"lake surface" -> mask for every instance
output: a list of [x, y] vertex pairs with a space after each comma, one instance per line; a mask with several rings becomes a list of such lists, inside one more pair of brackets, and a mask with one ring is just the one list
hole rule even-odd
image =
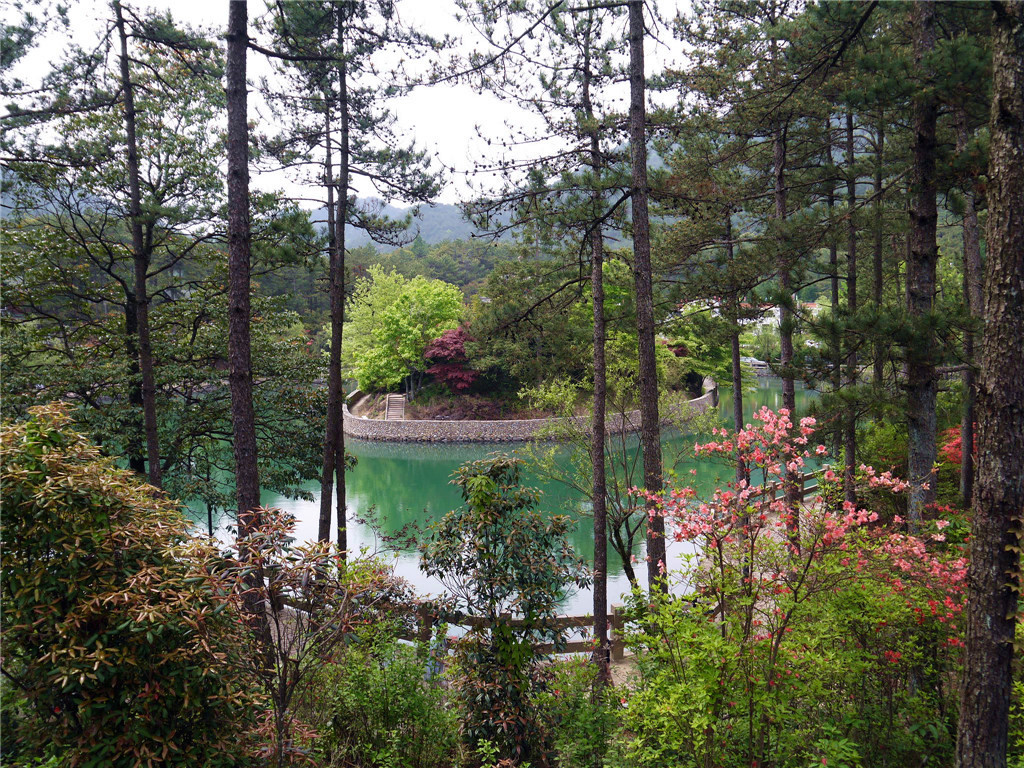
[[[357, 466], [347, 474], [348, 539], [351, 550], [378, 554], [393, 562], [397, 574], [410, 581], [420, 594], [438, 593], [441, 585], [419, 572], [419, 558], [413, 546], [396, 546], [386, 539], [410, 524], [422, 530], [462, 503], [458, 488], [449, 482], [452, 472], [462, 464], [498, 452], [524, 454], [520, 444], [456, 444], [388, 443], [347, 439], [345, 448], [359, 459]], [[696, 462], [691, 454], [695, 436], [674, 431], [665, 435], [663, 449], [668, 483], [673, 470], [678, 485], [693, 485], [701, 495], [710, 495], [714, 488], [734, 477], [733, 465], [705, 459]], [[579, 520], [571, 540], [579, 554], [589, 561], [593, 560], [592, 519], [586, 515], [589, 504], [579, 492], [526, 470], [523, 482], [542, 491], [540, 510], [569, 514]], [[307, 540], [316, 538], [319, 510], [319, 483], [311, 483], [306, 488], [316, 496], [313, 501], [296, 500], [272, 493], [263, 494], [261, 503], [293, 513], [297, 519], [296, 538]], [[760, 378], [755, 388], [744, 394], [745, 421], [751, 421], [751, 414], [763, 406], [780, 409], [782, 400], [780, 380]], [[609, 600], [617, 604], [630, 587], [618, 555], [609, 547]], [[592, 611], [592, 599], [589, 590], [567, 597], [564, 611], [575, 616]], [[723, 426], [731, 426], [731, 391], [722, 390], [720, 409]], [[797, 388], [797, 414], [806, 414], [810, 403], [817, 393]], [[640, 544], [635, 551], [637, 577], [646, 585], [643, 549]], [[624, 451], [639, 458], [636, 436], [624, 439]], [[684, 554], [680, 546], [669, 542], [669, 567]], [[221, 535], [225, 535], [230, 519], [224, 518], [219, 523]], [[568, 451], [556, 449], [558, 460], [568, 462]], [[198, 516], [205, 524], [205, 512]]]

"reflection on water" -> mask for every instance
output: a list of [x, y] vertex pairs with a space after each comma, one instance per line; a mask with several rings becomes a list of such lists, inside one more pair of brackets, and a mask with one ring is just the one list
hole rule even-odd
[[[516, 453], [516, 445], [383, 443], [348, 439], [345, 447], [358, 458], [358, 465], [347, 475], [348, 534], [350, 547], [378, 553], [384, 546], [367, 520], [371, 518], [387, 536], [412, 524], [424, 528], [462, 503], [457, 487], [449, 482], [456, 467], [498, 451]], [[693, 435], [667, 434], [663, 443], [666, 465], [673, 465], [678, 483], [695, 485], [701, 495], [710, 494], [716, 486], [733, 477], [733, 467], [720, 461], [692, 459]], [[592, 520], [581, 513], [589, 506], [579, 493], [555, 482], [545, 482], [528, 472], [523, 480], [542, 491], [541, 508], [550, 512], [569, 513], [580, 519], [571, 540], [582, 557], [593, 560]], [[312, 483], [306, 488], [316, 496], [313, 501], [294, 500], [272, 493], [262, 494], [263, 505], [278, 507], [297, 516], [297, 537], [301, 540], [316, 538], [319, 509], [319, 483]], [[414, 548], [387, 554], [394, 559], [397, 573], [412, 582], [420, 593], [439, 592], [439, 584], [420, 573]], [[765, 405], [773, 409], [781, 408], [781, 386], [776, 379], [760, 379], [757, 386], [743, 398], [747, 421], [754, 411]], [[617, 554], [609, 548], [609, 594], [616, 603], [629, 586]], [[593, 601], [588, 591], [569, 597], [564, 610], [577, 615], [591, 611]], [[731, 426], [731, 393], [723, 390], [720, 411], [725, 425]], [[797, 389], [797, 411], [804, 414], [814, 393]], [[637, 572], [642, 584], [647, 584], [642, 549], [636, 550]], [[669, 545], [670, 567], [681, 556], [679, 545]], [[637, 437], [625, 440], [625, 451], [637, 452]], [[205, 523], [205, 512], [199, 516]]]

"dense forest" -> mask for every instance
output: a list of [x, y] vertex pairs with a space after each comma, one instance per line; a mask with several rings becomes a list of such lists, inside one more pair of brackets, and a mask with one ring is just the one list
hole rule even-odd
[[[302, 765], [327, 766], [909, 766], [1024, 767], [1024, 683], [1018, 601], [1024, 508], [1024, 2], [697, 0], [688, 3], [456, 0], [436, 6], [442, 35], [410, 24], [412, 0], [318, 0], [225, 4], [220, 19], [134, 1], [21, 0], [4, 10], [0, 57], [2, 439], [0, 761], [3, 766]], [[525, 448], [462, 464], [451, 477], [463, 505], [404, 535], [442, 594], [424, 595], [394, 573], [387, 536], [374, 554], [350, 546], [346, 475], [359, 470], [344, 429], [350, 401], [382, 420], [399, 393], [406, 420], [551, 420]], [[401, 119], [405, 97], [450, 87], [485, 96], [509, 115], [466, 167], [454, 167]], [[676, 472], [666, 446], [682, 432], [688, 457], [725, 472], [714, 490]], [[260, 504], [263, 492], [306, 501], [316, 518], [316, 540], [299, 540], [294, 516]], [[778, 377], [782, 406], [744, 416], [744, 397], [760, 375]], [[533, 475], [572, 487], [582, 501], [567, 515], [546, 506]], [[575, 589], [594, 595], [582, 640], [562, 605]], [[731, 413], [698, 415], [687, 404], [728, 389]], [[609, 594], [610, 553], [632, 592]], [[593, 532], [587, 558], [568, 542], [578, 528]], [[807, 412], [798, 409], [797, 390], [816, 393]], [[451, 125], [475, 122], [470, 112], [444, 115]]]

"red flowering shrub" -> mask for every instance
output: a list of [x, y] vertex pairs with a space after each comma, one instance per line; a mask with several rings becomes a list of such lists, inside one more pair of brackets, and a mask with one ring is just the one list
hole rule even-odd
[[[941, 440], [939, 451], [941, 457], [950, 464], [958, 466], [962, 463], [962, 435], [960, 426], [955, 426], [943, 431], [941, 435]], [[975, 444], [974, 451], [974, 456], [977, 457], [977, 447]], [[975, 423], [975, 434], [977, 430], [977, 426]]]

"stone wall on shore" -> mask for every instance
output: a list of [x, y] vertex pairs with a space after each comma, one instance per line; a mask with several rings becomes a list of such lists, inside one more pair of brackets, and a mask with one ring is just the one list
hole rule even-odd
[[[458, 421], [436, 420], [396, 420], [370, 419], [362, 416], [365, 394], [357, 390], [347, 400], [343, 409], [345, 435], [358, 439], [397, 442], [521, 442], [530, 440], [564, 421], [560, 418], [513, 420], [472, 420]], [[676, 421], [688, 414], [703, 412], [718, 405], [718, 385], [709, 378], [704, 381], [704, 394], [680, 406], [679, 412], [663, 414], [664, 421]], [[611, 414], [606, 423], [609, 434], [638, 431], [640, 427], [640, 411], [634, 411], [624, 414]], [[590, 417], [585, 415], [571, 420], [589, 428]]]

